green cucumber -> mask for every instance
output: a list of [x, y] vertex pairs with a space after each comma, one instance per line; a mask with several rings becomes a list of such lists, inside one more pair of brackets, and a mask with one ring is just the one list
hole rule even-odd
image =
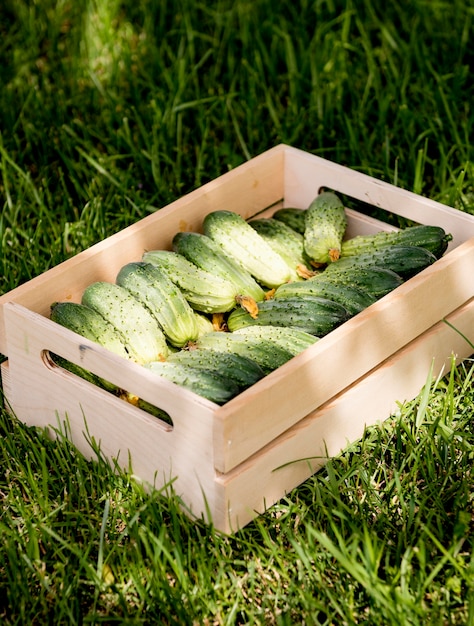
[[284, 223], [295, 231], [304, 236], [305, 229], [306, 211], [305, 209], [291, 207], [287, 207], [285, 208], [279, 209], [273, 213], [273, 218]]
[[347, 310], [350, 315], [355, 315], [375, 302], [378, 299], [373, 295], [359, 287], [352, 285], [339, 284], [325, 280], [310, 279], [302, 282], [287, 283], [279, 287], [274, 294], [274, 299], [293, 297], [298, 297], [317, 296], [331, 300], [340, 304]]
[[312, 278], [307, 281], [309, 283], [316, 282], [333, 283], [331, 284], [353, 286], [366, 292], [370, 295], [378, 299], [388, 294], [404, 282], [401, 276], [389, 269], [375, 266], [370, 267], [354, 268], [350, 267], [339, 271], [329, 272], [324, 271], [317, 274]]
[[204, 270], [233, 283], [239, 295], [253, 298], [256, 302], [264, 300], [265, 292], [248, 271], [229, 257], [225, 255], [213, 239], [201, 233], [193, 232], [178, 232], [174, 237], [172, 242], [173, 250], [181, 255], [198, 267]]
[[235, 330], [234, 333], [240, 335], [250, 338], [258, 339], [272, 342], [273, 344], [290, 352], [295, 356], [318, 341], [318, 338], [311, 334], [295, 328], [269, 325], [251, 325]]
[[319, 337], [325, 335], [349, 318], [349, 313], [342, 305], [322, 297], [308, 296], [304, 298], [292, 297], [267, 300], [259, 305], [258, 317], [253, 317], [243, 309], [236, 309], [231, 312], [227, 320], [228, 328], [231, 332], [243, 327], [253, 325], [269, 325], [295, 328]]
[[197, 338], [199, 331], [194, 311], [179, 288], [168, 278], [167, 274], [155, 265], [140, 261], [129, 263], [122, 267], [117, 275], [116, 282], [126, 289], [149, 309], [160, 325], [168, 341], [175, 347], [182, 347]]
[[238, 385], [223, 374], [219, 375], [215, 371], [207, 370], [182, 363], [166, 361], [147, 362], [143, 367], [158, 375], [207, 399], [217, 404], [223, 404], [237, 395], [240, 391]]
[[376, 249], [371, 252], [366, 252], [355, 256], [351, 256], [339, 259], [336, 263], [329, 264], [324, 273], [336, 273], [350, 269], [356, 272], [361, 269], [375, 266], [382, 267], [393, 271], [400, 275], [403, 279], [408, 279], [435, 262], [437, 259], [435, 255], [427, 249], [417, 246], [409, 246], [394, 245], [384, 248]]
[[396, 231], [380, 231], [374, 234], [368, 235], [358, 235], [347, 240], [342, 243], [341, 257], [345, 257], [354, 256], [395, 245], [410, 246], [418, 246], [427, 249], [439, 258], [443, 255], [452, 239], [452, 235], [448, 233], [441, 227], [430, 225], [415, 225]]
[[212, 321], [206, 314], [200, 313], [196, 311], [195, 314], [195, 318], [197, 323], [198, 331], [198, 336], [214, 330], [214, 326]]
[[274, 288], [291, 279], [291, 271], [284, 259], [276, 252], [270, 246], [249, 224], [241, 215], [227, 210], [216, 210], [206, 215], [203, 221], [203, 232], [217, 243], [223, 254], [231, 258], [250, 273], [264, 287]]
[[174, 251], [168, 250], [151, 250], [143, 254], [142, 261], [150, 263], [160, 268], [181, 291], [193, 309], [203, 313], [216, 313], [229, 311], [235, 307], [239, 299], [239, 290], [231, 281], [214, 274], [210, 271], [204, 270], [197, 266], [182, 255]]
[[249, 221], [250, 226], [284, 259], [291, 270], [291, 280], [300, 280], [307, 278], [311, 275], [310, 265], [310, 261], [305, 252], [303, 235], [297, 232], [283, 222], [270, 218], [259, 218]]
[[[66, 301], [52, 303], [50, 316], [51, 320], [72, 331], [100, 345], [114, 353], [126, 359], [131, 359], [130, 353], [122, 337], [115, 328], [96, 311], [80, 303]], [[51, 354], [52, 361], [57, 365], [110, 392], [118, 394], [119, 390], [117, 386], [92, 373], [88, 370], [69, 361], [55, 354]]]
[[254, 384], [259, 380], [264, 377], [265, 373], [258, 363], [246, 356], [229, 352], [222, 352], [215, 350], [208, 350], [191, 349], [187, 350], [181, 350], [169, 356], [168, 362], [187, 364], [197, 368], [213, 371], [220, 375], [224, 376], [238, 385], [239, 389], [243, 390]]
[[338, 260], [341, 254], [342, 243], [347, 225], [347, 217], [343, 203], [336, 194], [330, 191], [326, 191], [319, 194], [312, 202], [306, 212], [305, 223], [304, 242], [305, 252], [312, 261], [313, 265], [327, 264]]
[[227, 332], [214, 331], [200, 337], [195, 343], [196, 348], [200, 350], [214, 350], [242, 355], [256, 362], [262, 369], [266, 375], [270, 373], [288, 361], [295, 355], [288, 349], [276, 344], [273, 340], [263, 338], [256, 336], [247, 336], [242, 334]]
[[114, 327], [120, 335], [131, 357], [139, 363], [167, 358], [169, 351], [165, 336], [158, 322], [148, 309], [127, 290], [119, 285], [102, 281], [97, 281], [87, 286], [83, 293], [81, 303], [96, 311]]
[[50, 316], [51, 320], [100, 345], [120, 356], [127, 359], [131, 358], [129, 351], [121, 335], [110, 322], [104, 319], [102, 315], [93, 309], [83, 304], [70, 301], [58, 302], [52, 304]]

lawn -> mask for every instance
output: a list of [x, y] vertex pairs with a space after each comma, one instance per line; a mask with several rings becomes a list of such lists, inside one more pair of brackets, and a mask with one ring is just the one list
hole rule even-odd
[[[153, 0], [3, 0], [0, 7], [0, 264], [2, 294], [282, 141], [469, 213], [474, 213], [473, 108], [474, 6], [461, 0], [377, 3], [334, 0], [218, 0], [214, 2]], [[115, 471], [99, 454], [96, 462], [86, 461], [64, 438], [53, 443], [44, 433], [27, 428], [2, 409], [0, 417], [0, 615], [3, 625], [160, 624], [474, 625], [473, 364], [469, 359], [438, 380], [428, 382], [415, 400], [403, 403], [387, 422], [367, 429], [363, 437], [263, 515], [230, 538], [183, 514], [171, 484], [164, 492], [145, 493], [128, 472]]]

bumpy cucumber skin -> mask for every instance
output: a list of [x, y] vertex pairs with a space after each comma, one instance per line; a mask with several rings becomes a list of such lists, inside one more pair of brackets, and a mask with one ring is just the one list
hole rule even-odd
[[264, 339], [259, 337], [240, 335], [238, 333], [214, 331], [200, 337], [195, 344], [197, 349], [202, 350], [214, 350], [233, 353], [245, 356], [256, 362], [262, 369], [266, 375], [270, 373], [288, 361], [294, 356], [291, 351], [276, 344], [271, 340]]
[[169, 279], [177, 285], [193, 309], [205, 313], [216, 313], [229, 311], [236, 306], [239, 291], [232, 282], [200, 268], [177, 252], [169, 250], [153, 250], [143, 254], [142, 261], [155, 265], [165, 272]]
[[[80, 303], [68, 302], [56, 302], [51, 305], [51, 319], [62, 326], [106, 348], [124, 358], [130, 359], [130, 354], [122, 338], [112, 325], [102, 317], [99, 313]], [[53, 361], [58, 365], [80, 377], [110, 392], [119, 394], [119, 390], [116, 386], [87, 370], [57, 355], [51, 354]]]
[[144, 304], [156, 318], [170, 344], [176, 347], [183, 347], [189, 342], [195, 340], [199, 333], [194, 311], [179, 288], [171, 281], [165, 273], [153, 264], [138, 261], [128, 263], [120, 269], [116, 279], [116, 283], [129, 290], [131, 294]]
[[331, 300], [344, 306], [350, 315], [354, 315], [360, 312], [375, 302], [377, 298], [368, 292], [352, 285], [337, 284], [329, 281], [311, 279], [303, 282], [286, 283], [278, 288], [274, 294], [274, 299], [293, 297], [298, 297], [317, 296]]
[[83, 293], [81, 303], [95, 310], [111, 324], [121, 336], [131, 357], [138, 363], [162, 359], [168, 356], [169, 350], [165, 336], [157, 320], [144, 305], [133, 296], [127, 289], [116, 284], [103, 281], [97, 281], [87, 286]]
[[158, 361], [145, 364], [144, 367], [152, 372], [205, 398], [217, 404], [223, 404], [237, 395], [240, 391], [239, 386], [223, 374], [219, 375], [215, 371], [207, 370], [182, 363], [166, 361]]
[[328, 266], [325, 270], [328, 274], [333, 272], [335, 273], [349, 269], [353, 271], [357, 271], [361, 269], [375, 266], [387, 268], [397, 273], [404, 279], [408, 279], [424, 269], [436, 261], [437, 259], [435, 255], [427, 249], [417, 246], [403, 246], [394, 245], [384, 248], [360, 254], [356, 256], [341, 258], [339, 261]]
[[452, 235], [448, 233], [441, 227], [430, 225], [415, 225], [396, 231], [382, 231], [369, 235], [361, 235], [350, 238], [342, 243], [341, 258], [354, 256], [395, 245], [412, 246], [417, 246], [422, 247], [430, 251], [438, 258], [443, 255], [452, 239]]
[[299, 329], [269, 325], [251, 325], [235, 330], [233, 334], [241, 335], [250, 338], [258, 339], [272, 342], [273, 344], [290, 352], [295, 356], [318, 341], [318, 338]]
[[264, 300], [265, 292], [248, 271], [229, 257], [224, 255], [220, 247], [209, 237], [201, 233], [193, 232], [178, 232], [174, 237], [172, 243], [173, 250], [180, 254], [200, 268], [233, 283], [239, 295], [253, 298], [257, 302]]
[[198, 368], [213, 371], [228, 378], [237, 384], [240, 390], [244, 390], [257, 382], [265, 375], [263, 369], [253, 360], [245, 356], [229, 352], [220, 352], [216, 350], [207, 350], [192, 349], [188, 350], [181, 350], [169, 356], [168, 361], [182, 363]]
[[239, 309], [232, 311], [227, 320], [227, 326], [231, 332], [243, 327], [253, 325], [271, 325], [295, 328], [319, 337], [324, 336], [349, 318], [349, 314], [343, 306], [330, 300], [315, 296], [308, 296], [304, 298], [294, 297], [267, 300], [259, 305], [259, 312], [256, 318], [251, 317], [246, 311]]
[[271, 248], [249, 224], [243, 217], [236, 213], [225, 210], [216, 210], [206, 215], [203, 221], [203, 232], [217, 243], [224, 254], [231, 258], [245, 269], [264, 287], [274, 288], [291, 279], [291, 271], [284, 259]]
[[352, 267], [336, 272], [320, 272], [307, 282], [329, 282], [338, 285], [345, 285], [354, 286], [363, 290], [378, 299], [388, 294], [404, 282], [401, 276], [389, 269], [375, 266], [370, 267], [356, 268], [355, 271]]
[[115, 328], [96, 311], [80, 303], [70, 302], [56, 302], [51, 305], [51, 319], [61, 325], [94, 342], [99, 344], [123, 358], [130, 359], [130, 355], [122, 338]]
[[303, 235], [297, 232], [283, 222], [272, 218], [258, 218], [250, 221], [249, 225], [285, 260], [291, 271], [291, 280], [301, 280], [306, 277], [302, 272], [309, 272], [309, 268], [311, 261], [307, 256], [304, 249], [304, 240]]
[[304, 209], [292, 207], [287, 207], [285, 208], [279, 209], [273, 213], [272, 218], [284, 223], [295, 231], [304, 236], [305, 228], [306, 210]]
[[341, 254], [342, 242], [347, 226], [347, 217], [343, 203], [335, 193], [327, 191], [318, 195], [312, 202], [306, 212], [304, 239], [305, 252], [312, 260], [313, 264], [327, 264], [338, 260]]

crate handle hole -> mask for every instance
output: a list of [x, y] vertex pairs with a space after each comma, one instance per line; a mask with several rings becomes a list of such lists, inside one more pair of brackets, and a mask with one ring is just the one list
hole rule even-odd
[[44, 365], [51, 370], [60, 371], [63, 375], [76, 377], [109, 393], [117, 398], [130, 404], [139, 410], [143, 411], [160, 421], [167, 431], [171, 431], [174, 426], [171, 416], [164, 410], [148, 402], [125, 390], [119, 388], [115, 385], [103, 379], [89, 371], [46, 349], [42, 351], [41, 357]]

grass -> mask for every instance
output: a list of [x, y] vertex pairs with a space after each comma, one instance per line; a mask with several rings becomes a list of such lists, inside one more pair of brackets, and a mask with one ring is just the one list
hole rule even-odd
[[191, 522], [179, 511], [179, 503], [170, 486], [165, 499], [161, 493], [146, 494], [125, 473], [114, 473], [101, 456], [96, 464], [88, 462], [63, 440], [58, 444], [4, 416], [1, 449], [3, 462], [2, 561], [1, 596], [5, 623], [94, 623], [199, 624], [203, 623], [346, 624], [465, 624], [473, 621], [472, 591], [474, 576], [472, 553], [472, 461], [474, 441], [470, 428], [473, 400], [471, 363], [451, 371], [447, 378], [432, 384], [388, 422], [368, 430], [360, 440], [268, 512], [232, 537], [223, 537], [201, 522]]
[[[3, 203], [0, 219], [0, 289], [3, 293], [279, 142], [288, 143], [474, 214], [472, 138], [474, 86], [470, 76], [474, 11], [469, 3], [415, 0], [411, 3], [343, 2], [328, 0], [271, 3], [267, 0], [100, 2], [96, 0], [5, 0], [0, 8], [0, 189]], [[362, 438], [265, 514], [231, 538], [219, 535], [212, 527], [185, 518], [171, 484], [163, 493], [146, 494], [125, 472], [114, 471], [98, 452], [97, 462], [87, 461], [61, 437], [54, 443], [44, 433], [27, 428], [2, 410], [0, 432], [0, 614], [4, 624], [381, 624], [474, 624], [473, 499], [472, 364], [468, 361], [422, 391], [386, 423], [368, 430]]]

